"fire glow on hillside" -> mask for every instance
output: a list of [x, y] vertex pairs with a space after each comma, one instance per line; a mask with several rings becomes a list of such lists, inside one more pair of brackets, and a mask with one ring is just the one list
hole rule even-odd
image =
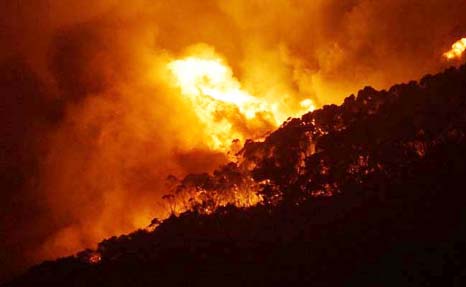
[[[0, 262], [12, 262], [21, 266], [74, 253], [93, 246], [104, 238], [146, 227], [154, 217], [163, 218], [171, 212], [162, 198], [167, 192], [167, 177], [172, 175], [179, 180], [193, 174], [211, 174], [219, 167], [241, 158], [239, 154], [248, 140], [261, 141], [290, 117], [297, 117], [329, 104], [337, 104], [366, 85], [383, 90], [394, 84], [437, 72], [464, 59], [465, 39], [456, 42], [450, 52], [444, 53], [466, 27], [464, 16], [466, 2], [461, 0], [436, 1], [304, 0], [241, 0], [89, 1], [65, 0], [5, 1], [0, 12], [0, 140], [1, 154], [0, 233], [5, 236], [0, 244]], [[242, 191], [248, 182], [228, 186], [231, 197], [219, 204], [253, 205], [261, 200]]]

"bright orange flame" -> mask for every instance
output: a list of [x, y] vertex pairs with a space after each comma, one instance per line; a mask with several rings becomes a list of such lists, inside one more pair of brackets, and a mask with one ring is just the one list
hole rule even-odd
[[294, 115], [287, 115], [280, 111], [278, 103], [268, 102], [263, 99], [254, 96], [242, 88], [241, 83], [234, 76], [232, 70], [221, 57], [206, 48], [207, 52], [203, 51], [199, 54], [189, 56], [184, 58], [171, 61], [167, 66], [175, 77], [176, 85], [180, 88], [181, 94], [187, 97], [192, 101], [194, 110], [199, 118], [205, 125], [210, 134], [209, 148], [220, 150], [228, 150], [235, 139], [244, 140], [247, 135], [234, 128], [234, 119], [238, 117], [231, 117], [231, 113], [237, 113], [246, 123], [258, 128], [257, 123], [265, 119], [269, 125], [276, 127], [289, 116], [294, 116], [315, 109], [311, 99], [305, 99], [300, 104], [300, 110]]
[[451, 50], [445, 53], [444, 52], [444, 57], [445, 57], [450, 60], [457, 58], [461, 58], [463, 54], [466, 49], [466, 38], [462, 38], [453, 44]]

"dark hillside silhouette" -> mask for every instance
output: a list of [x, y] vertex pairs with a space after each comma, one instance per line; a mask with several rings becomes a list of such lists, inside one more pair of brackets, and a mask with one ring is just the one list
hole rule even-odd
[[[466, 138], [466, 65], [434, 76], [427, 76], [418, 82], [397, 85], [386, 91], [377, 91], [369, 87], [347, 98], [341, 106], [331, 105], [305, 115], [300, 119], [290, 119], [262, 142], [247, 142], [239, 155], [238, 162], [221, 167], [213, 174], [192, 175], [180, 180], [172, 178], [174, 188], [166, 195], [169, 200], [184, 200], [184, 212], [159, 222], [152, 221], [158, 227], [154, 231], [141, 230], [128, 235], [110, 238], [100, 243], [97, 249], [84, 251], [78, 255], [40, 264], [4, 286], [297, 286], [466, 286]], [[254, 207], [236, 207], [235, 192], [244, 192], [242, 202], [256, 191], [264, 198], [263, 202]]]

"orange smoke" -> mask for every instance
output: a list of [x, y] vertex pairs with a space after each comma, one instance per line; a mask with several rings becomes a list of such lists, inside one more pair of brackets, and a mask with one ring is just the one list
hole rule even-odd
[[338, 104], [348, 95], [367, 85], [381, 88], [442, 70], [448, 63], [439, 60], [446, 43], [451, 43], [459, 32], [466, 30], [464, 15], [466, 1], [459, 0], [434, 1], [304, 0], [235, 0], [231, 1], [209, 0], [124, 1], [99, 0], [83, 5], [81, 0], [26, 0], [5, 2], [0, 12], [0, 107], [5, 106], [1, 113], [0, 140], [3, 148], [1, 172], [8, 184], [0, 185], [0, 221], [9, 223], [0, 232], [7, 236], [0, 243], [0, 263], [16, 260], [21, 263], [69, 254], [92, 245], [106, 237], [145, 227], [153, 217], [162, 217], [169, 212], [161, 198], [167, 191], [166, 177], [171, 174], [181, 178], [190, 173], [209, 172], [232, 159], [235, 150], [247, 139], [259, 140], [289, 117], [296, 116], [327, 104]]
[[[160, 198], [166, 193], [165, 178], [171, 174], [181, 177], [192, 172], [208, 172], [232, 158], [236, 149], [247, 139], [258, 140], [277, 127], [289, 116], [297, 116], [314, 108], [313, 100], [286, 83], [286, 77], [275, 79], [275, 85], [269, 88], [267, 82], [253, 82], [237, 77], [226, 58], [206, 43], [191, 45], [179, 52], [153, 51], [147, 43], [146, 31], [135, 31], [133, 27], [127, 27], [125, 33], [120, 35], [97, 34], [97, 38], [104, 37], [106, 41], [95, 50], [94, 44], [75, 43], [85, 46], [86, 58], [77, 63], [79, 69], [85, 67], [82, 81], [73, 69], [72, 81], [65, 79], [63, 84], [73, 92], [78, 88], [90, 93], [67, 107], [66, 114], [59, 128], [50, 134], [47, 140], [51, 148], [41, 163], [41, 189], [46, 195], [47, 206], [53, 206], [54, 213], [62, 215], [65, 224], [47, 238], [38, 253], [40, 257], [51, 257], [55, 254], [66, 254], [89, 246], [107, 236], [146, 227], [154, 216], [165, 217], [169, 211]], [[261, 74], [250, 75], [245, 79], [261, 79]], [[247, 66], [254, 70], [255, 64]], [[256, 66], [259, 73], [263, 67]], [[81, 81], [76, 88], [76, 79]]]

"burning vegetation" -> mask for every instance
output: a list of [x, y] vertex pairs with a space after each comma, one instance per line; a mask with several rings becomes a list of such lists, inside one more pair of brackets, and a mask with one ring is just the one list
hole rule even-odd
[[233, 142], [243, 142], [247, 139], [259, 139], [276, 127], [287, 118], [291, 116], [297, 116], [315, 108], [311, 99], [305, 99], [301, 101], [300, 106], [296, 107], [293, 114], [286, 113], [280, 103], [280, 98], [276, 97], [267, 100], [263, 98], [254, 96], [242, 88], [240, 82], [235, 78], [231, 69], [220, 56], [215, 53], [212, 48], [205, 45], [200, 45], [190, 49], [190, 54], [184, 58], [171, 61], [167, 66], [175, 77], [174, 82], [180, 88], [181, 94], [189, 98], [197, 116], [209, 132], [205, 140], [210, 149], [226, 152], [231, 151]]
[[180, 180], [170, 176], [170, 192], [165, 198], [171, 202], [172, 216], [163, 220], [153, 219], [152, 228], [105, 240], [94, 250], [85, 250], [77, 255], [38, 265], [6, 286], [70, 286], [150, 286], [158, 284], [166, 286], [218, 286], [259, 285], [268, 286], [291, 284], [303, 286], [410, 286], [463, 284], [466, 261], [464, 218], [464, 175], [466, 171], [466, 65], [458, 69], [452, 68], [436, 76], [427, 75], [418, 82], [396, 85], [387, 90], [378, 91], [368, 87], [345, 99], [343, 105], [329, 105], [288, 121], [260, 142], [248, 141], [238, 155], [238, 160], [222, 166], [210, 174], [191, 174]]

